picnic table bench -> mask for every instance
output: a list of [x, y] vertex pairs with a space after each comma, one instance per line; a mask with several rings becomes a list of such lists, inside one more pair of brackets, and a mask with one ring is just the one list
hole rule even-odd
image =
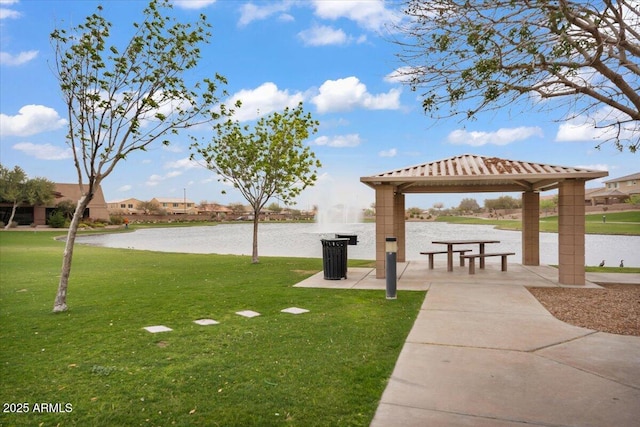
[[[434, 269], [434, 254], [446, 254], [450, 253], [446, 250], [442, 250], [440, 251], [430, 251], [420, 252], [421, 255], [428, 255], [429, 263], [429, 269]], [[464, 259], [465, 258], [461, 257], [467, 253], [473, 251], [469, 249], [461, 249], [459, 250], [452, 250], [452, 253], [460, 253], [460, 266], [464, 266]]]
[[[469, 259], [469, 274], [475, 274], [475, 259], [478, 258], [481, 260], [483, 260], [488, 257], [501, 257], [501, 271], [507, 271], [507, 256], [516, 254], [512, 252], [504, 252], [502, 253], [481, 253], [477, 254], [461, 255], [461, 259]], [[481, 264], [481, 268], [485, 267]]]
[[[500, 243], [500, 240], [486, 239], [475, 239], [471, 240], [450, 240], [432, 241], [432, 244], [443, 244], [447, 246], [447, 270], [452, 273], [453, 269], [453, 246], [458, 245], [470, 245], [477, 244], [479, 247], [479, 253], [484, 255], [485, 251], [485, 245], [493, 243]], [[480, 268], [484, 268], [484, 257], [480, 257]]]

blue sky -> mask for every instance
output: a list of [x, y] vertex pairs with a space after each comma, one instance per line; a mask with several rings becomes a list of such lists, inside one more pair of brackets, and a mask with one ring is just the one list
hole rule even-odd
[[[264, 114], [303, 102], [306, 108], [321, 124], [318, 133], [307, 141], [323, 164], [316, 187], [304, 191], [295, 207], [302, 209], [332, 201], [367, 207], [374, 201], [374, 191], [359, 182], [359, 177], [463, 154], [474, 154], [553, 164], [608, 170], [610, 179], [638, 172], [637, 154], [621, 153], [608, 143], [596, 151], [595, 129], [577, 125], [569, 126], [559, 121], [572, 112], [551, 105], [538, 112], [536, 102], [531, 100], [508, 110], [490, 113], [470, 122], [455, 118], [435, 122], [422, 112], [420, 95], [393, 78], [394, 71], [403, 65], [396, 57], [401, 47], [391, 42], [390, 24], [402, 18], [397, 3], [372, 0], [265, 1], [200, 0], [175, 2], [173, 14], [182, 21], [195, 21], [202, 12], [213, 26], [211, 43], [204, 46], [198, 72], [202, 78], [217, 72], [227, 77], [229, 97], [242, 99], [243, 107], [235, 117], [242, 121], [256, 119], [256, 110]], [[131, 35], [132, 23], [141, 20], [146, 1], [76, 1], [0, 0], [0, 161], [5, 167], [21, 166], [30, 177], [42, 176], [57, 182], [77, 182], [69, 148], [65, 143], [65, 108], [52, 69], [54, 58], [49, 36], [54, 27], [67, 28], [82, 23], [85, 17], [95, 12], [98, 4], [104, 4], [104, 16], [113, 23], [114, 43], [119, 46]], [[184, 197], [199, 203], [204, 200], [221, 203], [244, 202], [240, 193], [219, 183], [215, 174], [190, 161], [187, 135], [174, 139], [172, 145], [130, 155], [102, 184], [106, 199], [112, 201], [134, 197], [145, 201], [155, 197]], [[484, 198], [496, 198], [502, 194], [408, 195], [405, 205], [427, 208], [438, 202], [455, 207], [463, 197], [474, 197], [482, 205]]]

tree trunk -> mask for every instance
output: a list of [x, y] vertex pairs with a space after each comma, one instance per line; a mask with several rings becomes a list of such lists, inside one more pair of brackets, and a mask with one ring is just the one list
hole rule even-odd
[[255, 263], [259, 263], [258, 252], [258, 232], [259, 216], [259, 212], [254, 211], [253, 230], [253, 240], [252, 259], [252, 263], [257, 264]]
[[7, 223], [4, 228], [5, 230], [9, 229], [13, 221], [15, 214], [17, 208], [18, 202], [14, 202], [12, 209], [11, 215]]
[[70, 276], [74, 245], [80, 221], [82, 218], [86, 208], [94, 195], [90, 194], [88, 195], [83, 195], [78, 202], [77, 206], [68, 231], [64, 252], [60, 279], [57, 293], [54, 304], [53, 311], [54, 313], [67, 311], [68, 308], [66, 302], [67, 289], [69, 277]]

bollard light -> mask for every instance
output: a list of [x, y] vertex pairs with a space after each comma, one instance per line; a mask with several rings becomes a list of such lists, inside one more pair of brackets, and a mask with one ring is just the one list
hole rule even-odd
[[386, 299], [396, 299], [397, 279], [397, 268], [396, 264], [397, 260], [397, 241], [396, 237], [387, 237], [385, 242], [386, 260]]
[[397, 239], [394, 237], [387, 237], [385, 243], [385, 252], [388, 252], [397, 253]]

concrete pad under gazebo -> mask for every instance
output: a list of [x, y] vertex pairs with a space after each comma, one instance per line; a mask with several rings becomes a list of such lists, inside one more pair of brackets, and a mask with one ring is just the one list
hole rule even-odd
[[534, 266], [539, 265], [539, 192], [555, 189], [559, 190], [558, 283], [566, 285], [585, 285], [585, 181], [608, 176], [607, 172], [601, 171], [520, 161], [466, 154], [450, 158], [382, 173], [373, 176], [361, 177], [360, 181], [376, 190], [376, 277], [385, 278], [385, 241], [387, 237], [397, 237], [397, 262], [405, 262], [405, 194], [428, 193], [475, 193], [498, 192], [522, 192], [522, 264]]

